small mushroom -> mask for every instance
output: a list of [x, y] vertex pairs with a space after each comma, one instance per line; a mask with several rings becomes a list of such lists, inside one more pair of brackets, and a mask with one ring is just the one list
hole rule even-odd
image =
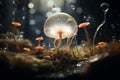
[[21, 25], [21, 23], [17, 22], [12, 22], [12, 25], [16, 27], [22, 26]]
[[38, 46], [34, 48], [37, 50], [41, 50], [45, 49], [41, 46]]
[[108, 44], [105, 42], [98, 42], [98, 45], [101, 45], [106, 46]]
[[16, 46], [19, 53], [20, 49], [16, 39], [16, 30], [17, 32], [16, 27], [22, 26], [21, 25], [21, 23], [17, 22], [13, 22], [11, 23], [13, 26], [13, 37], [14, 41], [16, 44]]
[[89, 48], [91, 56], [92, 55], [94, 55], [93, 50], [92, 52], [91, 45], [89, 35], [89, 34], [86, 27], [87, 26], [91, 23], [89, 22], [86, 22], [79, 24], [79, 28], [84, 28], [85, 33], [88, 44], [88, 48]]
[[40, 46], [40, 41], [44, 39], [43, 37], [37, 37], [36, 39], [38, 42], [38, 46]]
[[105, 47], [107, 44], [106, 42], [98, 42], [98, 46], [97, 44], [96, 49], [100, 49]]
[[89, 25], [91, 23], [89, 22], [86, 22], [79, 24], [79, 29], [81, 27], [85, 27]]
[[31, 50], [28, 48], [23, 48], [24, 51], [29, 52]]

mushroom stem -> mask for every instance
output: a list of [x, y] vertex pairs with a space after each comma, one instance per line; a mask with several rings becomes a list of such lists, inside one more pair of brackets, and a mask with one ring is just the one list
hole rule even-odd
[[13, 38], [17, 48], [18, 53], [20, 50], [18, 43], [16, 39], [16, 28], [17, 27], [13, 26]]
[[68, 37], [67, 39], [66, 50], [69, 51], [70, 51], [70, 46], [73, 39], [73, 35], [72, 37]]
[[59, 34], [59, 37], [58, 44], [57, 48], [60, 48], [62, 40], [62, 32], [57, 33]]
[[42, 45], [40, 44], [40, 40], [38, 40], [38, 46]]
[[93, 55], [92, 50], [90, 46], [91, 46], [89, 36], [88, 32], [86, 28], [87, 27], [83, 27], [85, 32], [86, 38], [88, 43], [88, 47], [90, 51], [90, 55]]
[[66, 44], [66, 48], [70, 47], [69, 46], [70, 40], [71, 37], [68, 37], [67, 40]]

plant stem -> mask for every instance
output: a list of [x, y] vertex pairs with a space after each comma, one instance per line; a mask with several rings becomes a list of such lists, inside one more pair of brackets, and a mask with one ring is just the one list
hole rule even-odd
[[94, 47], [95, 42], [95, 39], [97, 34], [101, 27], [105, 24], [106, 20], [106, 11], [104, 14], [104, 20], [102, 22], [97, 28], [94, 34], [93, 39], [92, 45], [93, 47], [93, 54], [95, 54], [95, 52], [94, 48], [95, 46]]

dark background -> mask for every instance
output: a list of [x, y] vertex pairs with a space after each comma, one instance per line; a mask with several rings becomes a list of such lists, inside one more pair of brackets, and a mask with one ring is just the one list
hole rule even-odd
[[[77, 0], [76, 3], [70, 4], [73, 5], [77, 8], [77, 7], [81, 7], [83, 12], [80, 14], [75, 11], [71, 12], [64, 7], [63, 9], [62, 7], [62, 12], [65, 12], [71, 14], [76, 20], [78, 24], [86, 21], [90, 21], [91, 23], [92, 24], [88, 27], [87, 28], [90, 34], [90, 38], [92, 38], [95, 31], [99, 24], [102, 22], [103, 18], [103, 13], [100, 8], [100, 4], [104, 3], [104, 2], [109, 4], [110, 6], [109, 10], [107, 14], [107, 19], [105, 24], [100, 30], [97, 35], [96, 39], [96, 43], [100, 41], [104, 41], [108, 42], [115, 41], [120, 41], [120, 13], [119, 0]], [[13, 4], [13, 0], [0, 0], [0, 34], [5, 33], [9, 31], [11, 31], [11, 22], [13, 21], [17, 21], [21, 23], [22, 25], [23, 26], [19, 29], [24, 32], [24, 38], [26, 39], [30, 39], [32, 43], [36, 45], [35, 38], [39, 36], [41, 36], [46, 37], [43, 32], [42, 29], [43, 29], [44, 21], [45, 21], [47, 17], [42, 13], [40, 12], [36, 12], [36, 14], [32, 15], [29, 13], [29, 9], [28, 6], [29, 0], [14, 0], [15, 2], [15, 4]], [[72, 76], [65, 78], [67, 80], [107, 80], [118, 80], [120, 79], [119, 74], [120, 76], [120, 56], [115, 56], [106, 58], [105, 59], [92, 64], [90, 70], [86, 75], [82, 76], [80, 74], [76, 74]], [[77, 38], [79, 44], [81, 40], [86, 40], [84, 33], [84, 32], [82, 29], [78, 31], [78, 33]], [[35, 19], [36, 20], [36, 24], [32, 25], [29, 24], [29, 22], [31, 18]], [[35, 29], [37, 28], [39, 30], [37, 35]], [[12, 12], [15, 10], [16, 10], [15, 14], [13, 16]], [[4, 76], [9, 76], [7, 75], [9, 74], [5, 73]], [[14, 77], [14, 73], [12, 76], [12, 73], [10, 76]], [[88, 16], [92, 17], [89, 20]], [[8, 71], [4, 71], [6, 72], [11, 73]], [[60, 80], [64, 80], [62, 79], [57, 79]], [[22, 17], [25, 16], [25, 18]], [[86, 16], [87, 18], [84, 17]], [[47, 41], [49, 40], [44, 40]], [[23, 77], [22, 79], [24, 79]], [[54, 80], [53, 78], [52, 80]], [[34, 26], [36, 27], [33, 27]]]

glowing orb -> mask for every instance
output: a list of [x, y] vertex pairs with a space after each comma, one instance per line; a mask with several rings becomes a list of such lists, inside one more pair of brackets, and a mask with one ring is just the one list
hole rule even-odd
[[51, 38], [53, 38], [58, 39], [61, 34], [61, 36], [62, 39], [75, 35], [76, 35], [76, 34], [78, 30], [78, 28], [77, 23], [73, 17], [66, 13], [55, 13], [49, 17], [48, 18], [45, 22], [44, 27], [44, 31], [45, 35]]

